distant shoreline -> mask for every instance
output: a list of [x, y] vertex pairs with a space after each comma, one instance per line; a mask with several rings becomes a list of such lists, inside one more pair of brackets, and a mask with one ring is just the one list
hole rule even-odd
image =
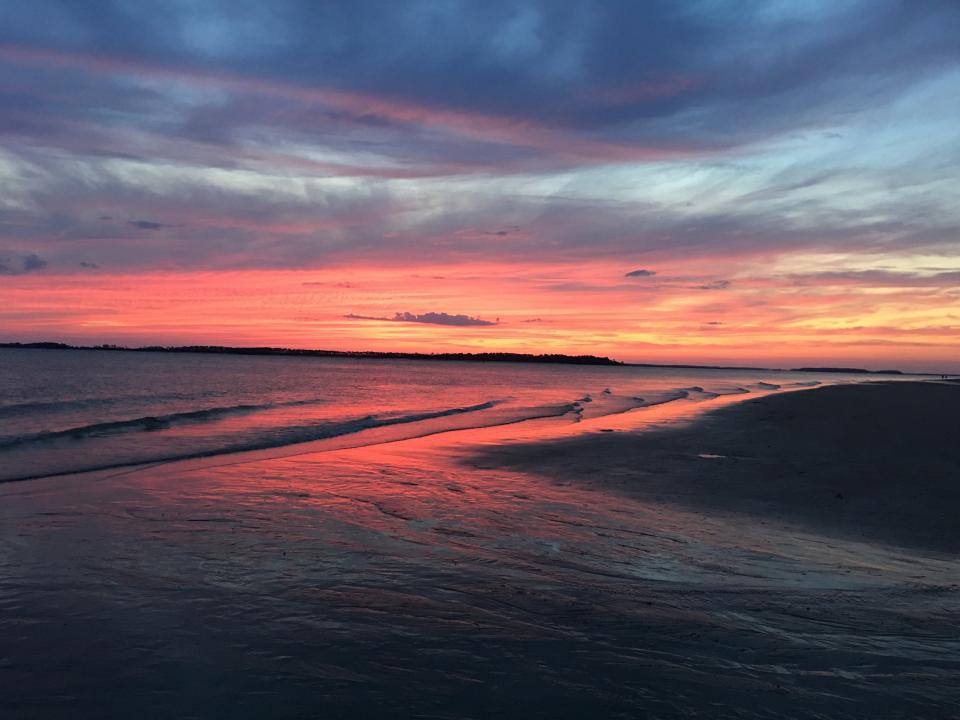
[[355, 359], [424, 360], [458, 362], [506, 362], [654, 368], [759, 371], [768, 372], [806, 372], [883, 375], [887, 374], [928, 376], [942, 373], [911, 373], [894, 369], [884, 370], [869, 370], [861, 368], [826, 367], [774, 368], [749, 366], [740, 366], [657, 363], [631, 363], [615, 360], [605, 356], [583, 355], [517, 353], [500, 352], [482, 353], [433, 353], [370, 351], [348, 351], [267, 347], [193, 346], [153, 346], [131, 347], [109, 344], [90, 346], [79, 346], [56, 342], [45, 341], [41, 342], [0, 342], [0, 349], [80, 350], [91, 351], [224, 354], [230, 355], [324, 357]]
[[89, 351], [183, 353], [216, 354], [259, 356], [325, 357], [355, 359], [422, 360], [480, 362], [506, 362], [617, 366], [623, 366], [627, 364], [610, 358], [590, 355], [507, 353], [424, 353], [405, 352], [349, 351], [263, 347], [189, 346], [157, 346], [129, 347], [114, 345], [78, 346], [54, 342], [35, 342], [31, 343], [0, 343], [0, 349], [80, 350]]

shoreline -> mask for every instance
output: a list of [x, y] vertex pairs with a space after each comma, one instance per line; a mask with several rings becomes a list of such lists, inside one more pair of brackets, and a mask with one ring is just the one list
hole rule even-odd
[[960, 498], [960, 384], [902, 381], [828, 386], [770, 394], [707, 410], [687, 425], [630, 432], [597, 432], [571, 438], [482, 448], [465, 461], [477, 469], [512, 469], [552, 480], [626, 495], [633, 499], [681, 507], [704, 513], [724, 513], [758, 522], [773, 522], [847, 539], [896, 545], [917, 550], [952, 553], [960, 551], [960, 527], [955, 514]]
[[362, 351], [288, 348], [267, 346], [241, 347], [206, 345], [176, 346], [146, 346], [132, 347], [117, 345], [78, 346], [64, 343], [46, 341], [30, 343], [8, 342], [0, 343], [0, 350], [85, 351], [123, 353], [189, 354], [269, 357], [292, 357], [325, 358], [356, 360], [404, 360], [450, 362], [478, 362], [591, 366], [602, 367], [622, 367], [630, 364], [606, 357], [590, 355], [542, 354], [507, 352], [453, 352], [431, 353], [392, 351]]
[[[780, 518], [768, 507], [749, 507], [749, 478], [764, 477], [771, 463], [755, 437], [788, 432], [821, 443], [802, 423], [810, 418], [828, 436], [815, 411], [845, 395], [876, 395], [875, 401], [848, 403], [836, 423], [857, 406], [870, 418], [884, 418], [873, 406], [932, 405], [960, 386], [901, 383], [831, 387], [721, 400], [721, 406], [686, 403], [563, 426], [543, 424], [520, 431], [464, 430], [382, 444], [232, 463], [144, 467], [116, 473], [1, 485], [0, 626], [8, 641], [0, 667], [12, 690], [0, 699], [0, 714], [51, 717], [130, 715], [149, 697], [155, 716], [307, 717], [305, 709], [331, 717], [407, 716], [480, 718], [685, 717], [816, 718], [927, 717], [960, 704], [960, 666], [952, 653], [959, 600], [956, 556], [807, 532], [783, 532], [798, 518]], [[709, 456], [747, 441], [753, 456]], [[463, 464], [488, 441], [486, 463]], [[725, 493], [696, 494], [708, 479]], [[789, 479], [800, 461], [784, 455]], [[937, 496], [946, 511], [952, 499]]]
[[445, 362], [479, 362], [592, 366], [597, 367], [629, 367], [684, 370], [703, 370], [790, 373], [850, 374], [857, 375], [888, 375], [912, 377], [960, 377], [955, 373], [904, 371], [897, 369], [872, 369], [837, 367], [802, 367], [798, 368], [678, 363], [627, 362], [596, 355], [572, 355], [560, 353], [540, 354], [525, 352], [454, 352], [432, 353], [392, 351], [336, 350], [271, 347], [244, 347], [195, 345], [191, 346], [148, 346], [94, 345], [90, 346], [74, 345], [54, 341], [20, 342], [0, 342], [0, 350], [67, 350], [136, 353], [227, 355], [275, 357], [312, 357], [369, 360], [419, 360]]

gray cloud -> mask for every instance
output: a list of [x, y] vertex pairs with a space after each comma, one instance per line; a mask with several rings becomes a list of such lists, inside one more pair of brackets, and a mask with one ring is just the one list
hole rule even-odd
[[[492, 0], [481, 4], [457, 3], [441, 14], [433, 0], [357, 0], [348, 4], [293, 0], [266, 11], [257, 3], [233, 3], [228, 14], [200, 4], [172, 4], [146, 0], [130, 7], [100, 2], [82, 13], [65, 11], [62, 1], [40, 0], [5, 14], [0, 41], [47, 49], [89, 49], [102, 58], [138, 59], [166, 67], [226, 71], [264, 83], [285, 82], [295, 87], [314, 87], [320, 66], [330, 87], [402, 99], [409, 103], [523, 120], [621, 142], [705, 149], [725, 147], [799, 129], [819, 128], [914, 85], [918, 77], [958, 60], [954, 33], [960, 10], [953, 2], [906, 3], [895, 0], [858, 0], [772, 9], [765, 4], [723, 0], [689, 5], [665, 1], [608, 0], [599, 11], [592, 0]], [[20, 132], [29, 132], [52, 110], [89, 121], [111, 109], [152, 132], [227, 147], [249, 137], [245, 129], [283, 126], [284, 134], [356, 146], [389, 139], [406, 122], [372, 117], [360, 110], [346, 112], [290, 97], [272, 97], [268, 103], [240, 92], [216, 96], [216, 102], [178, 102], [180, 114], [155, 118], [158, 101], [179, 99], [132, 84], [119, 87], [108, 79], [75, 78], [85, 84], [71, 109], [41, 89], [16, 109], [37, 116], [17, 119]], [[544, 152], [526, 147], [505, 149], [485, 139], [458, 140], [422, 133], [389, 147], [404, 160], [503, 164], [527, 151], [523, 161], [543, 160]], [[37, 20], [67, 13], [75, 32], [65, 36], [62, 25]], [[15, 88], [28, 96], [32, 85], [25, 81]], [[154, 20], [161, 12], [169, 21], [159, 28]], [[253, 40], [246, 30], [263, 29]], [[749, 113], [730, 111], [749, 105]], [[567, 154], [580, 152], [571, 142]], [[144, 152], [134, 141], [131, 152]]]
[[48, 266], [48, 262], [37, 255], [32, 253], [25, 255], [22, 259], [22, 263], [24, 272], [29, 272], [42, 269]]
[[960, 286], [960, 271], [945, 271], [928, 274], [882, 270], [866, 270], [862, 271], [827, 271], [799, 274], [792, 274], [788, 276], [795, 284], [820, 286], [832, 284], [840, 284], [897, 287], [955, 288]]
[[[78, 257], [93, 255], [112, 267], [305, 267], [333, 259], [417, 260], [427, 252], [438, 262], [638, 257], [645, 250], [698, 255], [836, 247], [889, 251], [955, 245], [959, 225], [956, 191], [949, 190], [958, 159], [950, 129], [956, 85], [938, 84], [939, 101], [911, 95], [957, 68], [960, 52], [955, 40], [960, 4], [857, 0], [841, 3], [746, 4], [733, 0], [687, 4], [658, 0], [642, 3], [532, 0], [453, 3], [441, 14], [432, 0], [335, 2], [233, 3], [229, 15], [203, 3], [92, 3], [80, 13], [55, 0], [36, 0], [0, 13], [0, 65], [5, 81], [0, 100], [0, 151], [24, 186], [10, 188], [25, 196], [8, 223], [0, 225], [0, 244], [33, 246], [59, 268], [76, 267]], [[599, 172], [536, 196], [535, 182], [501, 186], [499, 179], [601, 163], [645, 163], [641, 149], [674, 153], [704, 180], [683, 203], [658, 205], [654, 172], [630, 183], [637, 196], [619, 202], [598, 191]], [[775, 157], [780, 175], [716, 151], [757, 142], [797, 142], [805, 136], [819, 159]], [[898, 150], [850, 159], [842, 150], [870, 147], [859, 121], [874, 117], [900, 134], [875, 141]], [[931, 120], [931, 144], [943, 149], [925, 158], [914, 141], [928, 131], [882, 116], [897, 103]], [[360, 107], [338, 106], [315, 96], [323, 88], [374, 99]], [[456, 192], [455, 184], [468, 175], [489, 180], [478, 192]], [[175, 237], [158, 231], [173, 225], [134, 218], [184, 218]], [[348, 174], [350, 182], [323, 184], [337, 174]], [[424, 178], [435, 184], [403, 194]], [[395, 101], [400, 114], [379, 111]], [[455, 122], [430, 125], [452, 113]], [[874, 165], [883, 156], [896, 167]]]
[[172, 226], [162, 223], [145, 220], [133, 220], [128, 222], [128, 224], [139, 229], [148, 230], [158, 230], [170, 227]]
[[38, 271], [48, 267], [48, 261], [44, 259], [35, 253], [19, 254], [8, 252], [0, 252], [0, 274], [7, 275], [20, 275]]
[[420, 314], [416, 314], [408, 312], [397, 312], [392, 318], [368, 316], [353, 314], [349, 314], [344, 317], [351, 319], [432, 324], [438, 325], [464, 327], [483, 326], [492, 326], [499, 323], [461, 314], [452, 315], [444, 312], [431, 312]]
[[697, 289], [708, 290], [723, 290], [729, 288], [732, 283], [728, 280], [718, 280], [705, 283], [696, 287]]
[[644, 269], [638, 269], [625, 273], [624, 277], [632, 278], [645, 277], [650, 277], [656, 275], [655, 271]]

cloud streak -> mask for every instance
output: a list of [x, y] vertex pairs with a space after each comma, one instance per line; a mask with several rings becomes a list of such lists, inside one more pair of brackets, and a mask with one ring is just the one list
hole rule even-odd
[[159, 230], [173, 226], [153, 221], [141, 220], [128, 221], [128, 224], [138, 229], [145, 230]]
[[188, 83], [266, 99], [292, 100], [348, 113], [356, 119], [375, 118], [393, 123], [440, 130], [475, 141], [530, 148], [546, 151], [569, 162], [621, 162], [661, 160], [694, 154], [693, 148], [655, 144], [598, 140], [569, 133], [533, 120], [418, 103], [400, 99], [327, 87], [307, 86], [229, 74], [207, 72], [180, 67], [156, 65], [128, 60], [7, 45], [0, 45], [0, 57], [14, 63], [33, 64], [60, 69], [83, 70], [115, 77], [135, 75], [176, 83]]
[[430, 312], [419, 314], [407, 312], [398, 312], [392, 317], [379, 317], [350, 314], [344, 316], [349, 319], [386, 321], [391, 322], [416, 323], [457, 327], [481, 327], [497, 325], [499, 323], [461, 314], [449, 314], [445, 312]]
[[8, 251], [0, 251], [0, 275], [18, 275], [31, 273], [43, 270], [50, 264], [45, 259], [34, 253], [16, 253]]

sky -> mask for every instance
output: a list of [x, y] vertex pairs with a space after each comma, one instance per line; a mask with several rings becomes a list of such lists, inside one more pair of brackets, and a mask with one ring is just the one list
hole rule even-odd
[[954, 0], [405, 0], [129, 0], [0, 0], [0, 340], [83, 343], [260, 345], [361, 350], [560, 352], [601, 354], [629, 361], [960, 370], [960, 4]]

